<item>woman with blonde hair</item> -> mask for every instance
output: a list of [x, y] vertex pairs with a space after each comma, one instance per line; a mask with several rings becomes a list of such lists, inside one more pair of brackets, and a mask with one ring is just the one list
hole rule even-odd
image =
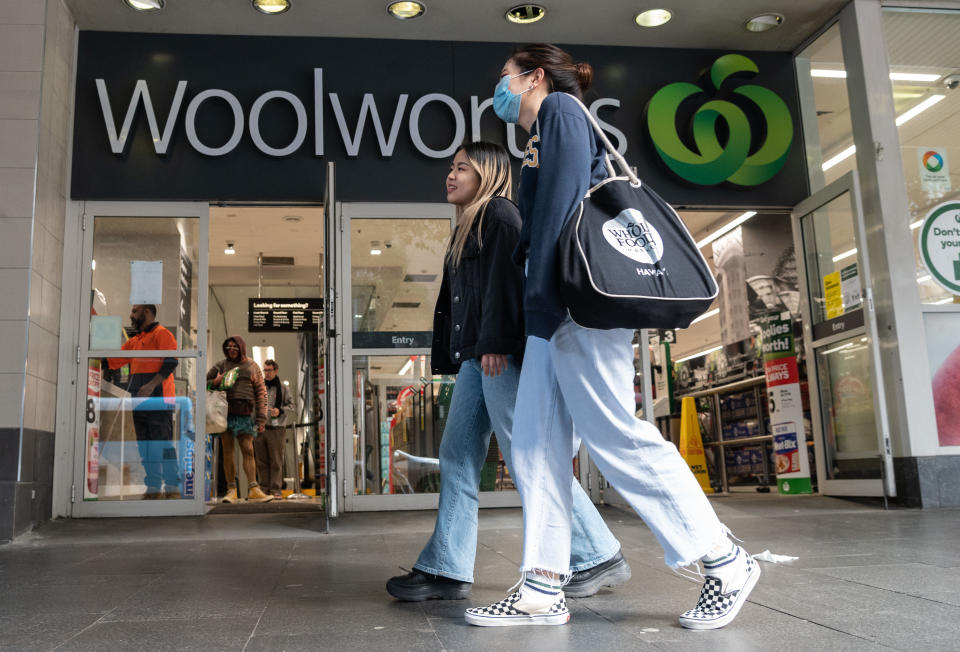
[[[521, 223], [518, 208], [511, 200], [512, 181], [509, 156], [501, 146], [483, 141], [463, 145], [456, 153], [446, 179], [447, 202], [456, 205], [457, 224], [447, 249], [442, 283], [435, 310], [431, 360], [433, 373], [458, 374], [439, 453], [441, 477], [439, 508], [434, 532], [410, 573], [389, 579], [386, 590], [399, 600], [466, 599], [472, 585], [476, 546], [480, 472], [487, 455], [491, 433], [495, 431], [502, 456], [513, 476], [510, 442], [524, 340], [522, 313], [522, 270], [510, 259], [520, 237]], [[630, 578], [630, 570], [620, 551], [620, 547], [580, 485], [574, 479], [568, 463], [568, 484], [572, 485], [574, 520], [569, 561], [575, 575], [566, 590], [569, 597], [582, 597], [596, 593], [603, 586], [614, 586]]]

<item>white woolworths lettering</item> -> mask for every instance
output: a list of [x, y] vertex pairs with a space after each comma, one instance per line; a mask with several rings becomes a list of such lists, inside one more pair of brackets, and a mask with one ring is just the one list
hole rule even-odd
[[[245, 124], [243, 108], [235, 95], [223, 89], [208, 89], [199, 92], [188, 104], [185, 115], [187, 141], [199, 153], [210, 156], [223, 156], [232, 152], [241, 142]], [[308, 124], [307, 111], [301, 99], [289, 91], [271, 90], [259, 96], [251, 107], [248, 123], [251, 139], [258, 150], [270, 156], [279, 157], [290, 155], [300, 149], [305, 141]], [[465, 137], [466, 122], [463, 110], [452, 96], [440, 93], [430, 93], [419, 98], [411, 107], [409, 117], [409, 133], [414, 146], [420, 153], [431, 158], [449, 158]], [[120, 156], [125, 151], [136, 112], [142, 103], [156, 154], [163, 155], [167, 153], [187, 89], [187, 81], [179, 80], [161, 133], [147, 83], [144, 79], [137, 80], [121, 126], [118, 132], [105, 80], [95, 79], [96, 86], [111, 152]], [[372, 121], [381, 156], [388, 157], [393, 155], [409, 98], [408, 94], [399, 94], [388, 133], [384, 129], [373, 92], [364, 94], [352, 133], [337, 93], [327, 93], [348, 156], [358, 157], [368, 115]], [[213, 97], [225, 101], [232, 110], [234, 122], [233, 131], [228, 141], [218, 147], [201, 142], [196, 129], [196, 116], [202, 104]], [[297, 122], [297, 131], [290, 143], [281, 147], [273, 147], [265, 142], [260, 132], [260, 115], [264, 106], [271, 100], [281, 100], [292, 106]], [[441, 149], [433, 149], [425, 144], [420, 133], [420, 115], [431, 101], [446, 104], [454, 116], [455, 130], [449, 145]], [[313, 91], [314, 155], [320, 157], [325, 155], [323, 68], [313, 68]], [[628, 141], [624, 133], [599, 118], [599, 109], [606, 107], [620, 108], [620, 100], [613, 98], [599, 98], [590, 105], [590, 112], [617, 143], [617, 151], [625, 155]], [[492, 108], [492, 97], [480, 101], [477, 96], [470, 96], [470, 135], [473, 142], [482, 139], [480, 124], [484, 112]], [[510, 153], [517, 159], [523, 158], [523, 150], [516, 145], [516, 125], [507, 124], [507, 143]]]

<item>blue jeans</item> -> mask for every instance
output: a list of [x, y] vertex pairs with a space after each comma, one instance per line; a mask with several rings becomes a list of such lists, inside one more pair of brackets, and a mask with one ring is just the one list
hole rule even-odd
[[145, 473], [145, 482], [148, 493], [158, 493], [165, 484], [167, 491], [179, 490], [181, 482], [179, 468], [179, 462], [173, 439], [173, 410], [158, 410], [133, 410], [133, 416], [138, 448]]
[[[511, 459], [511, 440], [515, 402], [521, 371], [510, 356], [508, 367], [500, 376], [484, 376], [479, 360], [473, 359], [462, 364], [453, 392], [450, 409], [440, 448], [441, 484], [438, 513], [434, 532], [414, 566], [417, 570], [466, 582], [472, 582], [477, 540], [480, 472], [487, 455], [491, 433], [496, 432], [499, 446], [512, 477], [516, 478]], [[572, 529], [563, 548], [568, 549], [570, 567], [575, 571], [590, 568], [615, 556], [621, 547], [580, 485], [572, 476], [572, 453], [567, 461], [568, 491], [573, 497]]]
[[691, 564], [726, 539], [726, 528], [721, 524], [699, 484], [678, 451], [651, 423], [636, 418], [632, 380], [635, 374], [631, 330], [602, 330], [583, 328], [567, 318], [548, 341], [537, 337], [528, 337], [517, 403], [525, 408], [517, 414], [513, 454], [518, 473], [515, 478], [522, 497], [524, 522], [523, 570], [539, 569], [567, 574], [569, 533], [577, 530], [577, 499], [566, 481], [572, 452], [580, 447], [580, 436], [603, 475], [639, 514], [663, 548], [665, 561], [671, 568]]

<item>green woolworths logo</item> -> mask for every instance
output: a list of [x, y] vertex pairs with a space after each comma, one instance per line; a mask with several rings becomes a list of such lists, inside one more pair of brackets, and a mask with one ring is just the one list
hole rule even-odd
[[[751, 129], [747, 116], [741, 108], [729, 101], [716, 99], [705, 102], [695, 113], [692, 121], [694, 141], [699, 152], [691, 151], [682, 141], [676, 129], [676, 114], [682, 102], [690, 96], [704, 91], [698, 86], [684, 81], [663, 86], [652, 98], [648, 107], [648, 129], [658, 154], [672, 171], [684, 179], [700, 185], [713, 185], [726, 181], [743, 186], [758, 185], [772, 178], [783, 166], [789, 153], [792, 141], [793, 125], [787, 105], [776, 93], [757, 85], [741, 85], [732, 91], [754, 102], [762, 113], [765, 121], [766, 137], [761, 146], [751, 155]], [[730, 75], [740, 72], [759, 73], [755, 63], [743, 55], [729, 54], [716, 59], [710, 70], [710, 80], [717, 91]], [[730, 134], [725, 147], [721, 145], [717, 136], [717, 120], [723, 118]]]

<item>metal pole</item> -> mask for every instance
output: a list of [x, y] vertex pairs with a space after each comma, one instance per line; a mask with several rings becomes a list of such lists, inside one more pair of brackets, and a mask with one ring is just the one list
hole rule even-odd
[[258, 268], [258, 298], [262, 298], [263, 276], [263, 252], [259, 252], [257, 260]]

